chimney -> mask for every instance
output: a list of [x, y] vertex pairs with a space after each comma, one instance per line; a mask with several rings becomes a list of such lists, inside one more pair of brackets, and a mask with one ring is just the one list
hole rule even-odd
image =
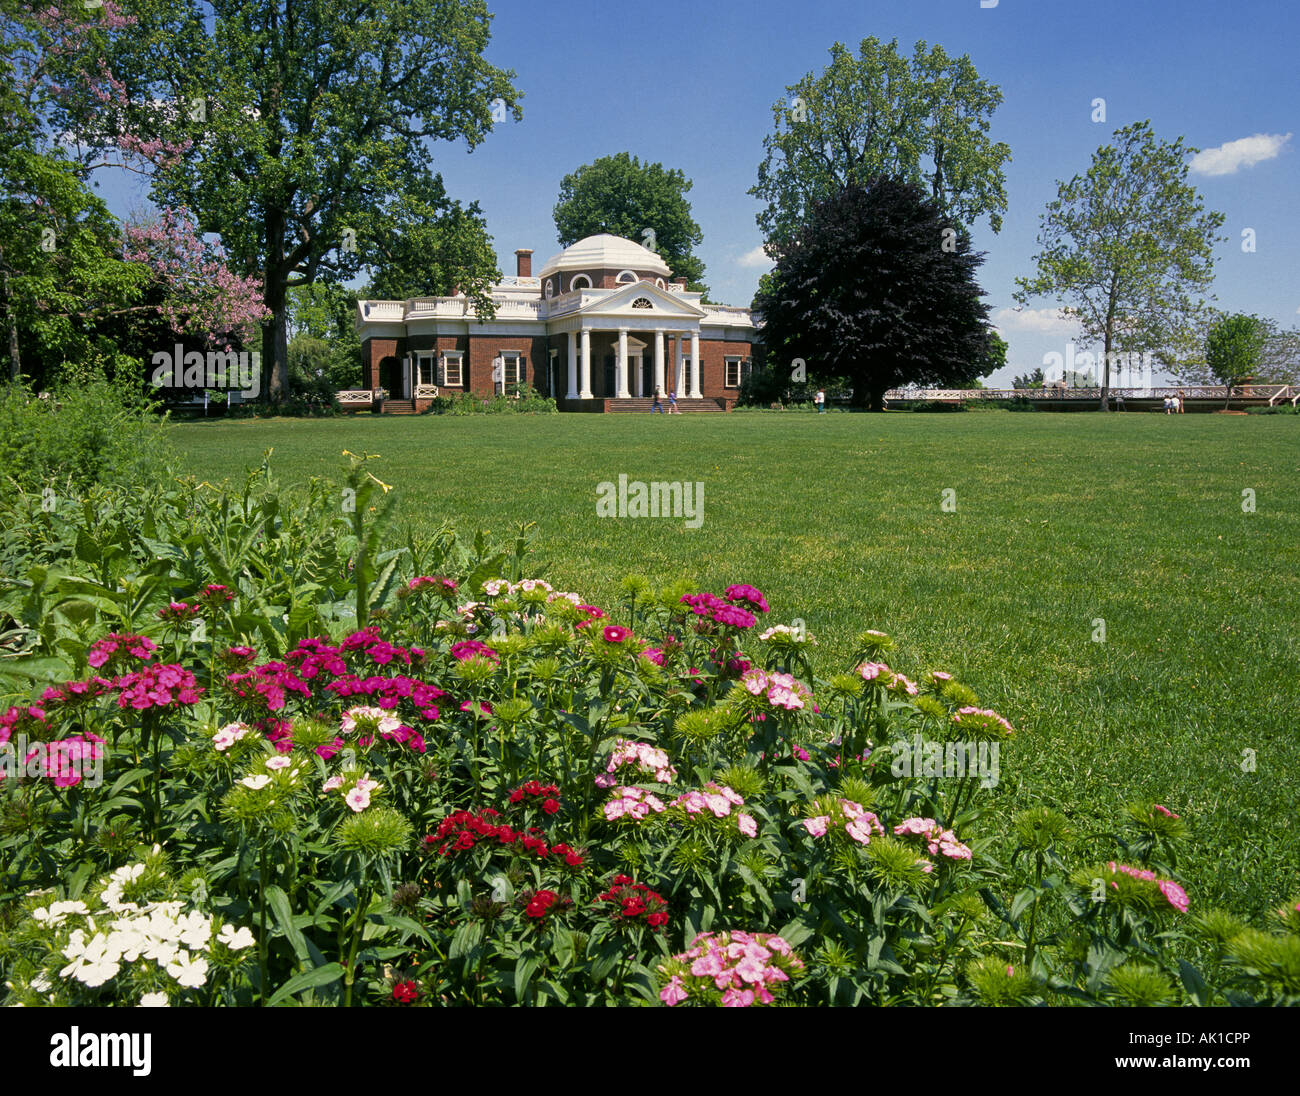
[[523, 278], [529, 278], [532, 276], [531, 269], [531, 261], [532, 249], [516, 249], [515, 253], [517, 258], [517, 276]]
[[674, 284], [678, 285], [684, 290], [687, 284], [687, 280], [684, 276], [672, 279]]

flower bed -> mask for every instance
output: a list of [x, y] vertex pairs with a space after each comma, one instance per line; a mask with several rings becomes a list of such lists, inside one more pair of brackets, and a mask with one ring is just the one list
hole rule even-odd
[[[304, 586], [275, 587], [281, 573], [203, 552], [160, 563], [157, 515], [141, 551], [120, 556], [119, 568], [167, 568], [152, 605], [115, 627], [93, 617], [31, 634], [21, 664], [46, 673], [0, 717], [0, 741], [16, 761], [0, 784], [0, 956], [9, 1003], [434, 1005], [504, 1003], [764, 1006], [772, 1004], [1293, 1001], [1300, 990], [1300, 903], [1284, 907], [1268, 932], [1198, 906], [1176, 880], [1187, 824], [1166, 805], [1135, 804], [1098, 859], [1075, 821], [1048, 807], [1001, 821], [1017, 835], [1009, 861], [996, 857], [987, 822], [998, 817], [996, 785], [984, 770], [911, 764], [913, 742], [947, 758], [985, 758], [975, 746], [1013, 749], [1021, 729], [944, 671], [905, 675], [890, 636], [867, 630], [833, 675], [817, 677], [805, 657], [813, 637], [777, 621], [762, 591], [737, 583], [719, 593], [629, 580], [623, 604], [599, 606], [523, 574], [523, 556], [451, 539], [388, 554], [365, 519], [346, 509], [335, 530], [322, 491], [320, 512], [266, 525], [251, 505], [246, 529], [268, 538], [258, 557], [291, 562], [306, 542], [341, 544], [340, 555]], [[228, 499], [168, 525], [178, 546], [222, 520], [230, 536]], [[378, 489], [360, 461], [348, 480], [364, 516]]]

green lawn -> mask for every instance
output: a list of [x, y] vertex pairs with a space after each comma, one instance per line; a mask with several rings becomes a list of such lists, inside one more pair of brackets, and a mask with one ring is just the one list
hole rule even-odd
[[[841, 665], [853, 633], [871, 626], [889, 631], [902, 645], [895, 666], [912, 675], [931, 668], [951, 670], [1017, 726], [1019, 736], [1003, 753], [997, 811], [984, 825], [1000, 830], [1013, 808], [1047, 802], [1076, 817], [1081, 834], [1107, 831], [1118, 805], [1151, 796], [1191, 821], [1193, 848], [1186, 872], [1196, 906], [1217, 902], [1256, 915], [1298, 887], [1300, 858], [1295, 809], [1300, 781], [1300, 637], [1300, 419], [1283, 416], [1036, 414], [791, 414], [692, 416], [402, 417], [189, 423], [175, 431], [191, 471], [210, 481], [237, 474], [274, 446], [272, 468], [286, 481], [338, 473], [342, 449], [382, 454], [376, 473], [397, 488], [406, 521], [510, 532], [519, 521], [535, 521], [549, 580], [601, 604], [615, 602], [618, 579], [634, 570], [659, 581], [686, 575], [718, 593], [728, 582], [752, 582], [768, 594], [774, 623], [800, 617], [821, 642], [822, 670]], [[602, 519], [595, 516], [598, 483], [628, 480], [704, 482], [703, 525], [687, 530], [682, 519]], [[944, 489], [955, 490], [956, 512], [941, 509]], [[1257, 512], [1242, 512], [1246, 488], [1255, 491]], [[1241, 771], [1246, 750], [1255, 751], [1257, 772]], [[1105, 642], [1093, 641], [1095, 618], [1105, 621]], [[1114, 847], [1098, 838], [1097, 856]]]

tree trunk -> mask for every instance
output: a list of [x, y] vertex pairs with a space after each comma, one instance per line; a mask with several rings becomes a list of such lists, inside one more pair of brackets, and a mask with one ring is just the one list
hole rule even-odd
[[285, 265], [284, 246], [285, 217], [282, 211], [274, 209], [266, 211], [265, 221], [267, 254], [264, 276], [264, 304], [272, 315], [270, 322], [264, 327], [262, 337], [265, 399], [272, 404], [279, 404], [288, 398], [287, 328], [287, 287], [289, 272]]
[[1109, 410], [1110, 367], [1111, 357], [1112, 335], [1108, 325], [1105, 337], [1103, 358], [1101, 374], [1101, 389], [1100, 410], [1104, 412]]
[[289, 396], [287, 352], [287, 290], [284, 280], [273, 283], [269, 280], [264, 291], [264, 303], [272, 313], [272, 318], [262, 331], [262, 348], [264, 372], [264, 389], [270, 402], [279, 404]]

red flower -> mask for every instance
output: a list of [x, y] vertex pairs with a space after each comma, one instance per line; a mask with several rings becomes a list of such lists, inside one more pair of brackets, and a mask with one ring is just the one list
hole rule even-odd
[[392, 995], [394, 1000], [400, 1003], [410, 1003], [418, 999], [420, 995], [416, 983], [412, 981], [406, 981], [397, 984], [394, 988]]
[[538, 890], [527, 906], [525, 912], [528, 917], [538, 920], [544, 918], [549, 910], [558, 900], [558, 895], [554, 892], [547, 890]]
[[552, 815], [560, 810], [560, 802], [553, 798], [547, 798], [543, 804], [543, 809], [548, 815]]

